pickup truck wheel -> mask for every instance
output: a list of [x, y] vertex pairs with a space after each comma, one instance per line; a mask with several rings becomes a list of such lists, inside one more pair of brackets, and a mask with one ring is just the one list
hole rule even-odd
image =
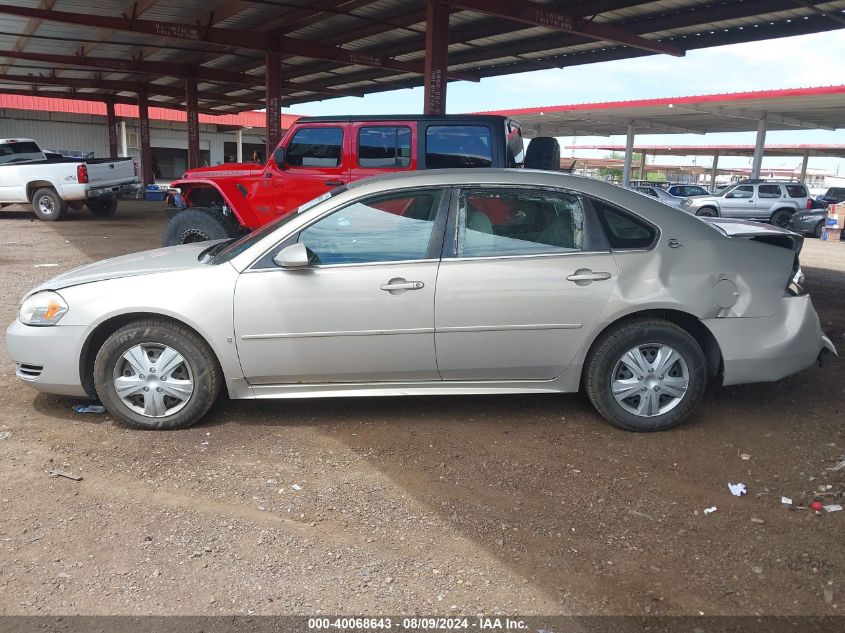
[[560, 147], [556, 138], [552, 137], [536, 137], [530, 141], [525, 155], [524, 164], [524, 168], [556, 171], [560, 171]]
[[820, 220], [816, 225], [814, 229], [813, 233], [816, 238], [821, 238], [824, 228], [824, 220]]
[[43, 188], [37, 190], [33, 196], [32, 201], [33, 210], [39, 219], [47, 221], [56, 221], [60, 219], [67, 207], [67, 205], [61, 198], [56, 191], [50, 188]]
[[701, 217], [718, 217], [718, 213], [714, 208], [710, 207], [705, 207], [698, 210], [695, 215]]
[[772, 214], [770, 221], [772, 225], [781, 228], [786, 228], [789, 226], [793, 212], [788, 209], [779, 209]]
[[218, 213], [205, 209], [189, 208], [174, 215], [166, 226], [162, 241], [163, 246], [167, 246], [231, 238], [238, 234], [237, 226], [232, 222]]
[[96, 217], [110, 217], [114, 216], [117, 210], [118, 202], [117, 198], [105, 198], [107, 199], [95, 200], [90, 200], [86, 201], [86, 205], [92, 214]]

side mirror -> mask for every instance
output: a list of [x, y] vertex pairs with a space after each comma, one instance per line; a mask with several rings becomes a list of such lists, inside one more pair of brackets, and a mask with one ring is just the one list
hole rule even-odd
[[282, 168], [285, 163], [286, 157], [286, 152], [284, 147], [279, 147], [274, 150], [273, 157], [275, 163], [278, 168]]
[[297, 243], [286, 247], [279, 251], [273, 259], [274, 263], [283, 268], [298, 268], [307, 267], [310, 263], [310, 259], [308, 251], [305, 245], [301, 243]]

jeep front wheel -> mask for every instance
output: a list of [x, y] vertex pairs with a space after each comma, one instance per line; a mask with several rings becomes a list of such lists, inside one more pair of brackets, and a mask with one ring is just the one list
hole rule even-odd
[[238, 233], [238, 227], [234, 222], [214, 211], [205, 209], [188, 208], [175, 214], [169, 221], [165, 229], [162, 241], [163, 246], [169, 246], [229, 238], [235, 237]]

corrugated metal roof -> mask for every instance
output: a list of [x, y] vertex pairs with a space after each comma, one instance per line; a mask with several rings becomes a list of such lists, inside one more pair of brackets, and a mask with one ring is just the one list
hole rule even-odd
[[[269, 3], [221, 0], [57, 0], [53, 9], [88, 16], [130, 16], [137, 5], [137, 19], [160, 23], [163, 36], [16, 16], [1, 8], [4, 4], [34, 9], [43, 5], [39, 0], [0, 0], [0, 50], [73, 56], [83, 51], [88, 57], [122, 60], [131, 58], [252, 74], [257, 88], [262, 86], [264, 57], [262, 51], [212, 43], [203, 36], [204, 27], [236, 29], [262, 42], [270, 33], [416, 64], [421, 71], [412, 73], [373, 66], [347, 64], [292, 55], [283, 57], [283, 79], [299, 84], [282, 98], [285, 105], [330, 97], [332, 88], [364, 92], [421, 85], [425, 42], [425, 4], [420, 0], [348, 0], [342, 3], [315, 3], [308, 0], [275, 0]], [[602, 25], [612, 26], [641, 37], [671, 44], [683, 50], [841, 28], [845, 0], [570, 0], [534, 0]], [[454, 5], [450, 18], [450, 71], [461, 71], [479, 78], [541, 68], [560, 67], [649, 54], [616, 42], [603, 41], [483, 14]], [[54, 71], [58, 77], [118, 80], [155, 85], [153, 74], [111, 67], [85, 68], [79, 64], [38, 62], [44, 70], [26, 69], [34, 62], [3, 56], [0, 51], [0, 76]], [[242, 108], [234, 98], [247, 94], [240, 87], [219, 82], [203, 84], [202, 108]], [[165, 34], [173, 26], [186, 25], [199, 31], [196, 39], [174, 38]], [[93, 89], [104, 96], [110, 91]]]

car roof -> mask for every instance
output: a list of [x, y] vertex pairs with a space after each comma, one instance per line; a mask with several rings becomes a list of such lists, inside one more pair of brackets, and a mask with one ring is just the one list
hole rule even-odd
[[358, 116], [348, 115], [341, 115], [310, 117], [299, 117], [295, 123], [346, 122], [393, 121], [419, 121], [426, 120], [448, 122], [482, 121], [487, 122], [504, 122], [510, 118], [502, 115], [473, 115], [469, 114], [463, 115], [439, 114], [426, 115], [416, 114], [392, 114], [388, 115], [362, 115]]

